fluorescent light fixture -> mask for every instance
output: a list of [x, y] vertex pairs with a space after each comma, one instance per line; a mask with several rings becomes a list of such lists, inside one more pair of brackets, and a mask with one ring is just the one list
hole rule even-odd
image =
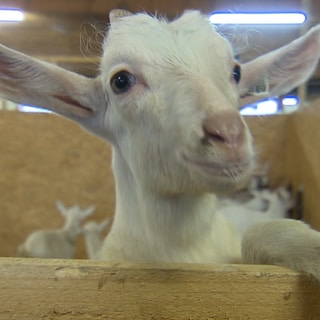
[[277, 100], [275, 99], [268, 99], [270, 100], [261, 101], [254, 105], [250, 105], [240, 110], [241, 115], [269, 115], [277, 113], [279, 110], [279, 105]]
[[305, 22], [307, 18], [306, 14], [301, 12], [291, 13], [222, 13], [218, 12], [214, 13], [210, 16], [210, 22], [214, 24], [301, 24]]
[[18, 111], [22, 112], [31, 113], [52, 113], [51, 111], [44, 109], [43, 109], [36, 107], [26, 105], [18, 104], [17, 107]]
[[299, 104], [299, 100], [298, 97], [292, 96], [287, 96], [282, 99], [282, 104], [283, 106], [287, 106], [291, 107], [296, 106]]
[[19, 22], [24, 20], [24, 15], [22, 11], [15, 9], [0, 9], [0, 22]]

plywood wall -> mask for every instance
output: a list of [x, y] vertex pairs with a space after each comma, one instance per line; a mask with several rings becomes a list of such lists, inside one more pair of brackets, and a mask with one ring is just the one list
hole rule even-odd
[[[94, 137], [71, 122], [53, 114], [26, 114], [17, 112], [1, 111], [0, 124], [0, 256], [15, 256], [17, 247], [31, 231], [43, 228], [56, 228], [63, 222], [54, 204], [59, 199], [68, 206], [78, 204], [84, 207], [94, 204], [97, 212], [92, 218], [99, 221], [114, 213], [114, 185], [110, 165], [110, 149], [106, 143]], [[305, 205], [306, 219], [320, 230], [320, 219], [317, 213], [320, 204], [318, 200], [320, 192], [320, 170], [318, 164], [320, 157], [320, 111], [313, 107], [309, 111], [289, 116], [249, 117], [247, 121], [254, 135], [258, 163], [269, 165], [270, 179], [273, 186], [291, 183], [296, 187], [301, 184], [305, 187]], [[85, 257], [83, 244], [80, 239], [77, 254], [78, 259]]]
[[300, 109], [299, 112], [288, 115], [280, 115], [269, 117], [252, 117], [247, 119], [252, 132], [255, 138], [255, 143], [258, 157], [257, 158], [260, 163], [269, 163], [270, 169], [271, 186], [284, 185], [292, 186], [295, 198], [299, 189], [303, 191], [303, 219], [314, 227], [315, 229], [320, 230], [320, 127], [320, 98]]
[[288, 115], [275, 115], [273, 116], [259, 116], [246, 117], [246, 121], [253, 136], [254, 142], [254, 147], [256, 155], [257, 171], [264, 170], [267, 168], [270, 181], [270, 186], [273, 187], [281, 185], [287, 185], [289, 182], [285, 172], [285, 161], [287, 138], [286, 133], [289, 119]]
[[[62, 219], [55, 206], [55, 202], [59, 199], [67, 206], [78, 204], [85, 207], [92, 205], [96, 205], [96, 213], [92, 218], [100, 221], [106, 216], [112, 215], [114, 206], [114, 198], [113, 179], [110, 169], [110, 149], [105, 143], [94, 137], [71, 122], [52, 114], [29, 114], [14, 112], [1, 111], [0, 122], [0, 256], [14, 256], [19, 243], [32, 231], [43, 228], [54, 228], [61, 225]], [[84, 257], [83, 246], [80, 247], [77, 257]]]
[[286, 143], [285, 174], [290, 180], [296, 191], [299, 187], [303, 189], [303, 206], [304, 220], [313, 225], [316, 229], [320, 230], [320, 99], [304, 107], [297, 113], [290, 115], [286, 133]]

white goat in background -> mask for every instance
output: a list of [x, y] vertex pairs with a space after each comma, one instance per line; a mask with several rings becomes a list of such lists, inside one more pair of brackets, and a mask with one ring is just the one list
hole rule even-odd
[[275, 190], [264, 189], [260, 190], [254, 190], [250, 192], [252, 195], [252, 199], [245, 201], [239, 201], [236, 199], [218, 199], [217, 205], [219, 213], [223, 215], [235, 228], [243, 236], [248, 229], [253, 225], [260, 222], [283, 218], [287, 218], [289, 209], [293, 209], [294, 201], [289, 191], [284, 187], [280, 187]]
[[99, 223], [98, 223], [94, 221], [90, 221], [85, 224], [82, 229], [82, 233], [84, 238], [86, 249], [87, 257], [90, 259], [94, 259], [98, 253], [100, 249], [102, 244], [102, 240], [100, 235], [109, 223], [109, 219], [106, 219]]
[[112, 261], [211, 263], [261, 263], [282, 265], [311, 274], [320, 280], [320, 234], [301, 222], [287, 219], [277, 220], [254, 225], [242, 239], [216, 210], [216, 194], [227, 193], [239, 189], [247, 183], [254, 167], [254, 155], [251, 134], [237, 109], [245, 104], [272, 95], [284, 94], [310, 77], [316, 67], [320, 53], [320, 27], [315, 27], [302, 37], [290, 44], [242, 65], [234, 59], [231, 45], [209, 22], [208, 18], [196, 11], [188, 11], [172, 22], [145, 14], [134, 14], [116, 9], [109, 14], [111, 24], [104, 45], [100, 75], [94, 79], [84, 77], [47, 63], [42, 62], [2, 46], [0, 48], [0, 94], [8, 100], [47, 108], [75, 121], [91, 132], [111, 143], [113, 147], [113, 168], [116, 186], [116, 210], [113, 225], [97, 258]]
[[38, 230], [29, 235], [22, 245], [20, 245], [18, 249], [18, 255], [24, 257], [49, 258], [71, 259], [74, 257], [75, 249], [75, 242], [77, 238], [82, 232], [81, 224], [82, 220], [92, 214], [94, 207], [90, 207], [86, 209], [82, 209], [77, 206], [73, 206], [67, 209], [59, 200], [56, 205], [65, 220], [64, 226], [62, 228], [53, 230]]

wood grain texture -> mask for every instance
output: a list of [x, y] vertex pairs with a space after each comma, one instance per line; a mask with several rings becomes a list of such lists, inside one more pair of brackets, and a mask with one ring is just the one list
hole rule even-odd
[[26, 320], [41, 319], [165, 319], [187, 320], [196, 319], [240, 319], [253, 320], [264, 319], [283, 320], [320, 319], [320, 286], [315, 281], [283, 268], [268, 266], [218, 265], [114, 265], [101, 262], [83, 261], [20, 259], [1, 258], [0, 263], [0, 319]]

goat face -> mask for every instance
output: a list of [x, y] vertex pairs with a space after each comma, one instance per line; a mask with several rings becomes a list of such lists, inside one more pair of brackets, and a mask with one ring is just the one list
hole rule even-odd
[[[241, 75], [240, 68], [233, 58], [229, 43], [219, 35], [199, 13], [192, 12], [171, 23], [156, 19], [146, 15], [136, 15], [114, 22], [105, 44], [105, 53], [102, 58], [101, 71], [102, 82], [108, 98], [108, 108], [105, 124], [113, 134], [112, 141], [126, 160], [133, 176], [141, 181], [146, 188], [153, 188], [158, 192], [174, 194], [188, 192], [219, 192], [231, 191], [243, 185], [252, 171], [253, 155], [250, 135], [246, 125], [237, 110], [239, 97], [238, 86]], [[134, 34], [134, 38], [128, 40], [128, 33]]]
[[129, 178], [140, 181], [134, 184], [147, 190], [153, 189], [168, 194], [229, 191], [239, 187], [245, 182], [251, 171], [253, 154], [250, 135], [236, 107], [274, 95], [280, 95], [288, 92], [308, 79], [316, 68], [320, 53], [320, 26], [312, 28], [307, 34], [287, 45], [241, 65], [241, 69], [233, 59], [231, 47], [212, 27], [207, 19], [198, 12], [187, 12], [172, 23], [143, 14], [132, 15], [116, 18], [117, 14], [111, 12], [111, 28], [105, 42], [101, 65], [101, 75], [95, 79], [89, 79], [53, 65], [29, 57], [0, 45], [0, 96], [15, 102], [45, 107], [77, 122], [90, 131], [111, 142], [116, 150], [115, 156], [120, 164], [115, 172], [123, 175], [124, 181]]

